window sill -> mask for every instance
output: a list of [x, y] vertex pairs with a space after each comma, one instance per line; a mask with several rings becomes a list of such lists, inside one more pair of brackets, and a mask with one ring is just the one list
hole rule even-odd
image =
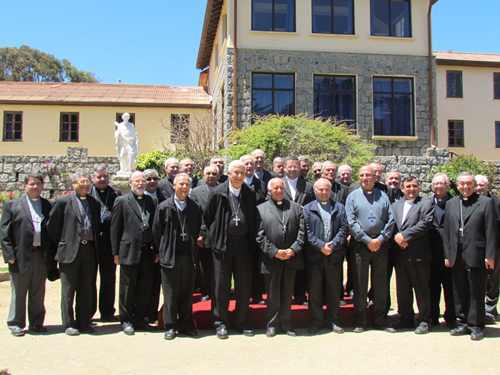
[[464, 100], [463, 96], [462, 98], [456, 97], [455, 97], [446, 97], [447, 100]]
[[21, 143], [24, 141], [20, 140], [4, 140], [1, 142], [6, 143]]
[[300, 34], [296, 32], [292, 32], [274, 31], [266, 31], [254, 30], [250, 30], [249, 32], [250, 34], [261, 35], [272, 35], [295, 36], [299, 36]]
[[314, 37], [339, 38], [355, 39], [359, 39], [359, 36], [354, 34], [347, 34], [319, 33], [310, 33], [309, 36]]
[[415, 38], [411, 37], [404, 37], [386, 36], [369, 36], [369, 39], [388, 40], [399, 40], [409, 42], [415, 42], [416, 40]]
[[386, 136], [374, 135], [373, 137], [372, 135], [372, 140], [379, 141], [416, 141], [419, 139], [418, 136]]
[[448, 148], [453, 148], [462, 149], [466, 147], [464, 146], [448, 146]]

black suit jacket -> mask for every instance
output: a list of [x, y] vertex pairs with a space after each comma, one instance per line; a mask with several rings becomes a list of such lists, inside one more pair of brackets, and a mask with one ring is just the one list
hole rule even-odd
[[302, 207], [316, 199], [313, 188], [313, 185], [306, 181], [306, 180], [299, 176], [297, 182], [297, 189], [295, 199], [292, 198], [290, 187], [288, 180], [285, 175], [282, 179], [284, 182], [285, 190], [286, 194], [285, 199], [295, 202], [301, 205]]
[[[190, 198], [194, 201], [200, 206], [203, 212], [207, 204], [209, 197], [213, 192], [208, 190], [206, 183], [197, 187], [191, 191]], [[202, 222], [200, 231], [200, 235], [206, 240], [207, 232], [205, 222], [202, 216]]]
[[346, 199], [348, 194], [348, 187], [344, 185], [339, 184], [341, 183], [334, 182], [332, 185], [332, 190], [330, 196], [330, 198], [337, 202], [338, 202], [345, 206]]
[[[283, 211], [277, 208], [273, 200], [271, 198], [257, 207], [259, 214], [259, 228], [257, 236], [257, 242], [260, 248], [259, 259], [260, 273], [272, 273], [281, 271], [285, 267], [294, 270], [302, 269], [304, 266], [302, 251], [305, 239], [305, 230], [303, 214], [300, 205], [285, 199], [283, 201]], [[275, 257], [277, 251], [290, 248], [294, 251], [296, 255], [287, 260], [283, 261]], [[283, 225], [286, 225], [286, 232], [283, 231]], [[283, 213], [285, 220], [283, 223]]]
[[254, 190], [256, 199], [256, 204], [258, 205], [262, 203], [266, 200], [267, 196], [267, 189], [266, 185], [263, 180], [261, 180], [254, 176], [252, 180], [252, 182], [249, 186]]
[[158, 184], [157, 195], [160, 202], [167, 199], [175, 194], [175, 190], [173, 186], [173, 182], [166, 177], [161, 180], [160, 180]]
[[[485, 267], [485, 258], [495, 258], [497, 249], [497, 222], [493, 200], [485, 196], [478, 195], [475, 193], [468, 199], [473, 200], [473, 204], [464, 220], [463, 258], [469, 267]], [[457, 258], [461, 221], [461, 196], [456, 196], [446, 203], [444, 233], [445, 234], [444, 249], [445, 256], [450, 262], [450, 266], [454, 265]]]
[[407, 242], [409, 246], [402, 250], [395, 242], [394, 245], [404, 252], [406, 258], [411, 261], [432, 261], [432, 255], [430, 241], [430, 232], [434, 219], [434, 204], [432, 200], [427, 198], [417, 197], [403, 222], [403, 218], [405, 199], [402, 199], [392, 204], [396, 228], [394, 234], [401, 233]]
[[[143, 229], [143, 224], [139, 205], [132, 192], [116, 199], [112, 214], [111, 227], [111, 240], [112, 252], [114, 256], [119, 255], [120, 264], [127, 265], [134, 265], [139, 264], [141, 257]], [[148, 222], [150, 231], [153, 227], [155, 211], [158, 203], [157, 198], [148, 195], [144, 195], [145, 205], [145, 209], [149, 214]], [[154, 247], [150, 250], [154, 253]]]
[[[439, 262], [442, 264], [444, 264], [444, 226], [444, 221], [445, 217], [444, 213], [439, 219], [436, 211], [439, 207], [435, 203], [435, 209], [434, 214], [433, 225], [429, 233], [430, 237], [433, 261], [435, 262]], [[447, 194], [443, 199], [445, 208], [447, 202], [452, 198], [451, 194], [447, 193]], [[433, 200], [436, 199], [434, 195]]]
[[[27, 195], [11, 200], [5, 202], [0, 225], [0, 234], [3, 257], [6, 263], [11, 260], [16, 260], [13, 264], [9, 264], [9, 272], [14, 273], [22, 273], [26, 271], [31, 259], [34, 230], [31, 214], [28, 204]], [[56, 264], [54, 259], [55, 251], [54, 246], [51, 244], [47, 228], [47, 223], [52, 206], [51, 202], [44, 198], [40, 198], [42, 208], [41, 237], [41, 249], [43, 253], [44, 261], [50, 271], [56, 269]]]
[[266, 190], [267, 190], [268, 183], [273, 177], [273, 175], [268, 171], [264, 169], [263, 172], [263, 178], [261, 180], [264, 182]]
[[[56, 260], [61, 263], [69, 263], [73, 262], [78, 252], [81, 240], [81, 231], [82, 219], [76, 193], [72, 193], [56, 198], [54, 205], [50, 213], [50, 217], [48, 223], [48, 230], [51, 240], [57, 245]], [[92, 229], [95, 240], [98, 234], [98, 223], [100, 215], [100, 204], [91, 196], [87, 193], [86, 198], [89, 203]], [[94, 240], [94, 249], [96, 253], [96, 260], [98, 260], [96, 243]]]

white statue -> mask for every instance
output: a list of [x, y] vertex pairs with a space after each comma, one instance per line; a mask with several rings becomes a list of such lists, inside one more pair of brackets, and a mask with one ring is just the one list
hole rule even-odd
[[115, 122], [116, 129], [114, 136], [116, 149], [118, 152], [118, 158], [120, 165], [120, 171], [116, 174], [119, 176], [130, 177], [131, 172], [135, 170], [137, 163], [137, 155], [139, 154], [137, 133], [136, 133], [134, 124], [129, 122], [130, 117], [129, 113], [124, 113], [122, 117], [123, 122], [119, 123]]

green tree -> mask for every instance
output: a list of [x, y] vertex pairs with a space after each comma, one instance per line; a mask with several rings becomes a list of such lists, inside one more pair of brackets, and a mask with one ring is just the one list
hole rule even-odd
[[0, 48], [0, 81], [50, 82], [62, 82], [66, 81], [73, 82], [84, 82], [95, 83], [100, 81], [93, 73], [81, 71], [73, 67], [69, 61], [65, 59], [61, 61], [54, 56], [22, 44], [21, 48], [11, 47], [6, 47]]
[[312, 162], [330, 160], [338, 165], [347, 164], [353, 168], [353, 176], [356, 176], [360, 168], [373, 160], [374, 156], [372, 151], [376, 146], [360, 139], [344, 124], [331, 119], [325, 121], [320, 119], [312, 119], [304, 115], [286, 116], [273, 115], [257, 118], [252, 126], [235, 132], [229, 140], [233, 144], [221, 152], [234, 160], [245, 154], [249, 154], [256, 148], [262, 149], [266, 154], [266, 168], [270, 168], [274, 158], [278, 156], [307, 156]]
[[450, 192], [454, 196], [459, 194], [456, 182], [459, 172], [468, 171], [475, 175], [479, 174], [487, 176], [489, 181], [492, 182], [495, 174], [495, 168], [493, 164], [478, 159], [472, 155], [460, 155], [455, 157], [449, 162], [439, 166], [430, 173], [432, 179], [437, 172], [448, 174], [451, 183]]

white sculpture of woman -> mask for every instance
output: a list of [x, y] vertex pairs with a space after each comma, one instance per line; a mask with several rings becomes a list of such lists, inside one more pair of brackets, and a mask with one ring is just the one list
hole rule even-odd
[[119, 176], [130, 177], [131, 172], [135, 170], [137, 162], [137, 155], [139, 154], [137, 133], [136, 133], [134, 124], [129, 122], [130, 117], [129, 113], [124, 113], [122, 117], [123, 122], [119, 123], [115, 122], [116, 129], [114, 135], [116, 149], [118, 152], [118, 158], [120, 165], [120, 171], [116, 174]]

